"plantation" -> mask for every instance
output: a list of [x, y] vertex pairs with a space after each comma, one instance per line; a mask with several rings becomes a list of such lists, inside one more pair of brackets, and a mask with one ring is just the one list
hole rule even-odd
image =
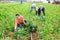
[[46, 16], [44, 17], [46, 18], [43, 18], [43, 14], [42, 13], [40, 17], [36, 15], [35, 11], [32, 11], [30, 14], [30, 9], [29, 9], [31, 4], [33, 3], [25, 3], [21, 4], [16, 2], [17, 3], [0, 3], [0, 40], [16, 40], [16, 38], [20, 37], [21, 38], [17, 40], [21, 40], [21, 39], [24, 40], [28, 40], [29, 35], [30, 37], [29, 32], [29, 28], [24, 29], [23, 27], [18, 30], [17, 32], [13, 32], [14, 30], [15, 14], [20, 13], [18, 14], [23, 15], [26, 20], [32, 25], [32, 24], [37, 26], [38, 39], [36, 40], [60, 40], [60, 5], [52, 4], [38, 3], [36, 3], [37, 7], [39, 5], [44, 5], [45, 9]]

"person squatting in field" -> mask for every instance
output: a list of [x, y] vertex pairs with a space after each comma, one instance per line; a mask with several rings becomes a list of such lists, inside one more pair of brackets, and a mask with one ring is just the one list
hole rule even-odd
[[37, 7], [36, 8], [36, 15], [40, 16], [41, 14], [42, 11], [44, 16], [45, 16], [45, 7], [41, 5]]
[[34, 2], [30, 7], [30, 12], [32, 12], [33, 8], [36, 12], [36, 4]]
[[25, 24], [23, 25], [27, 26], [27, 22], [22, 15], [16, 14], [15, 24], [14, 27], [14, 31], [16, 31], [17, 27], [22, 27], [19, 25]]

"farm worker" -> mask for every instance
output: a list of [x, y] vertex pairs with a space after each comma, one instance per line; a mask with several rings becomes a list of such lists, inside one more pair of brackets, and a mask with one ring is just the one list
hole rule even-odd
[[45, 7], [43, 5], [39, 5], [41, 6], [38, 6], [36, 13], [36, 15], [37, 13], [39, 17], [40, 15], [42, 10], [44, 17], [45, 15]]
[[36, 4], [34, 2], [30, 7], [30, 11], [31, 13], [34, 8], [36, 11]]
[[27, 22], [24, 18], [24, 17], [18, 14], [16, 14], [15, 25], [14, 26], [14, 30], [15, 32], [18, 26], [19, 28], [21, 24], [22, 24], [26, 25], [27, 23]]

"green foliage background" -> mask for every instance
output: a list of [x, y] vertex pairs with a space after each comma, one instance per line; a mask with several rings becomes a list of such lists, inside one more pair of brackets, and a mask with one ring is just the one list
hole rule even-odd
[[[0, 3], [0, 40], [3, 40], [4, 36], [6, 36], [6, 35], [9, 37], [4, 38], [10, 40], [17, 40], [15, 39], [11, 37], [10, 37], [7, 35], [10, 31], [14, 34], [15, 34], [13, 31], [14, 24], [15, 20], [15, 14], [18, 13], [21, 15], [23, 15], [26, 20], [27, 18], [27, 20], [32, 22], [34, 24], [32, 25], [37, 25], [38, 27], [38, 31], [37, 29], [38, 35], [38, 40], [60, 40], [60, 5], [52, 4], [38, 3], [36, 3], [37, 7], [39, 5], [44, 5], [45, 9], [46, 16], [45, 17], [45, 22], [42, 17], [43, 16], [42, 13], [40, 17], [36, 16], [35, 12], [34, 10], [31, 14], [29, 8], [31, 7], [29, 6], [33, 3], [25, 3], [21, 4], [16, 2], [17, 3], [6, 3], [2, 2], [4, 3]], [[29, 36], [28, 31], [27, 33], [24, 37], [23, 35], [20, 37], [24, 40], [27, 40], [27, 36]], [[24, 31], [24, 28], [23, 30], [19, 29], [22, 30], [19, 32], [22, 33], [21, 31]], [[22, 34], [19, 34], [19, 36], [20, 35]], [[12, 34], [12, 36], [13, 36], [13, 35]]]

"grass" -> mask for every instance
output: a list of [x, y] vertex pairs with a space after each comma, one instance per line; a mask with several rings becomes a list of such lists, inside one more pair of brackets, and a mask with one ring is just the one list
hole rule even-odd
[[[23, 15], [26, 20], [27, 18], [27, 20], [32, 22], [34, 24], [32, 25], [37, 25], [38, 27], [38, 32], [37, 30], [38, 34], [38, 40], [60, 40], [60, 5], [51, 4], [37, 3], [36, 2], [37, 7], [39, 5], [44, 5], [45, 9], [46, 16], [45, 17], [45, 22], [42, 17], [43, 16], [42, 13], [40, 17], [38, 17], [35, 13], [35, 12], [34, 10], [31, 14], [29, 10], [30, 6], [32, 3], [25, 3], [21, 4], [19, 3], [0, 3], [0, 40], [3, 40], [3, 37], [6, 36], [6, 34], [8, 37], [6, 37], [6, 39], [11, 40], [17, 40], [15, 39], [10, 37], [9, 39], [9, 34], [8, 36], [7, 33], [11, 31], [12, 31], [14, 26], [15, 18], [15, 14], [18, 13], [21, 15]], [[24, 40], [28, 40], [26, 39], [28, 34], [26, 36], [22, 36], [20, 37]], [[11, 33], [16, 34], [14, 32]], [[9, 28], [9, 29], [8, 30], [8, 28]], [[1, 34], [2, 34], [2, 35], [1, 36]]]

